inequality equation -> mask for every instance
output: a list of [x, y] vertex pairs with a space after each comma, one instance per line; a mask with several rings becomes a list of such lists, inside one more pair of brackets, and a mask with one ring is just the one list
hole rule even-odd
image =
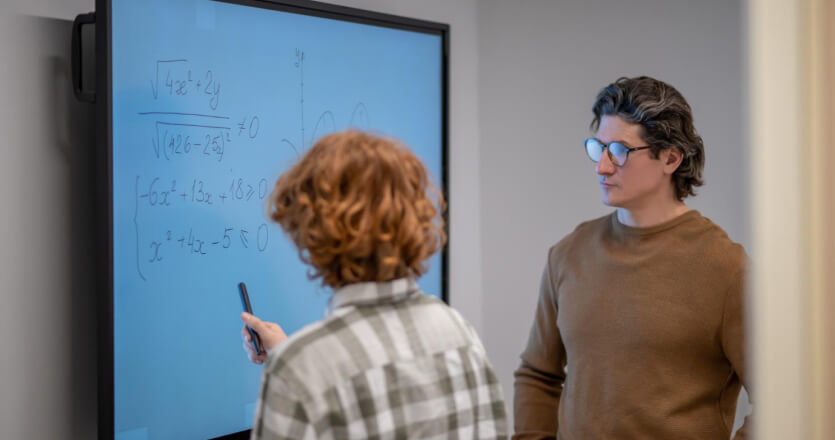
[[161, 263], [173, 256], [206, 256], [213, 252], [217, 252], [236, 247], [264, 253], [269, 244], [269, 229], [265, 222], [253, 228], [227, 226], [215, 232], [202, 235], [195, 231], [193, 227], [189, 227], [187, 231], [176, 231], [170, 229], [160, 236], [148, 241], [146, 248], [148, 252], [145, 259], [149, 263]]
[[136, 176], [137, 200], [137, 206], [142, 206], [163, 208], [177, 205], [190, 204], [206, 206], [217, 205], [224, 205], [237, 202], [262, 202], [270, 192], [269, 183], [266, 178], [256, 179], [248, 179], [241, 177], [229, 179], [228, 184], [211, 184], [201, 179], [165, 179], [158, 177], [145, 179], [141, 176]]
[[[153, 102], [171, 111], [152, 111], [138, 112], [139, 116], [155, 116], [154, 131], [151, 137], [151, 145], [153, 153], [157, 159], [173, 160], [179, 158], [207, 158], [222, 162], [227, 150], [233, 142], [241, 140], [255, 140], [261, 128], [261, 119], [257, 114], [241, 115], [235, 118], [214, 113], [220, 108], [221, 84], [212, 69], [197, 69], [186, 59], [155, 60], [150, 86], [150, 92]], [[178, 111], [186, 109], [198, 109], [193, 112]]]

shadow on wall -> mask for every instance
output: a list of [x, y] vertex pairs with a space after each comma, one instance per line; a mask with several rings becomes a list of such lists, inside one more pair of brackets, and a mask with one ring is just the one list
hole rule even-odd
[[[72, 90], [71, 65], [71, 21], [29, 16], [22, 16], [21, 21], [26, 34], [20, 37], [35, 39], [34, 65], [38, 72], [23, 72], [36, 76], [39, 92], [28, 95], [43, 102], [31, 103], [42, 122], [45, 156], [63, 165], [66, 172], [61, 178], [65, 181], [48, 180], [58, 194], [65, 197], [61, 204], [46, 209], [55, 213], [50, 226], [52, 235], [66, 235], [52, 251], [57, 254], [50, 261], [62, 262], [70, 267], [54, 269], [68, 274], [67, 287], [50, 292], [46, 301], [68, 306], [50, 309], [45, 318], [54, 317], [59, 326], [48, 329], [48, 334], [54, 334], [55, 340], [44, 344], [29, 342], [36, 349], [64, 348], [60, 351], [69, 354], [68, 358], [52, 357], [53, 362], [49, 369], [38, 369], [38, 374], [25, 372], [27, 390], [39, 390], [39, 374], [59, 373], [66, 391], [53, 396], [33, 394], [24, 395], [24, 414], [41, 413], [39, 417], [17, 422], [30, 424], [34, 420], [50, 420], [53, 416], [68, 421], [62, 436], [75, 439], [97, 438], [97, 304], [95, 272], [106, 269], [96, 267], [97, 218], [95, 200], [97, 190], [105, 190], [95, 186], [95, 106], [77, 101]], [[85, 54], [94, 54], [93, 26], [85, 30]], [[64, 402], [54, 402], [47, 407], [66, 412], [62, 414], [43, 414], [41, 410], [47, 400], [64, 397]], [[84, 66], [87, 72], [93, 73], [94, 62], [91, 55]], [[27, 426], [25, 432], [37, 433], [47, 428]], [[44, 277], [50, 271], [51, 267], [44, 267]], [[26, 172], [40, 172], [38, 168]], [[85, 80], [85, 85], [95, 83]]]

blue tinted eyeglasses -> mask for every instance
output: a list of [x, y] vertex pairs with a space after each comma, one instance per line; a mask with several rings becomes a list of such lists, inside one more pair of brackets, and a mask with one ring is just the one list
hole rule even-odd
[[617, 166], [624, 166], [630, 152], [651, 148], [651, 146], [632, 147], [628, 147], [618, 142], [613, 142], [609, 144], [605, 144], [596, 138], [589, 138], [584, 141], [584, 145], [587, 153], [591, 160], [598, 164], [602, 156], [604, 149], [608, 151], [609, 158], [612, 163]]

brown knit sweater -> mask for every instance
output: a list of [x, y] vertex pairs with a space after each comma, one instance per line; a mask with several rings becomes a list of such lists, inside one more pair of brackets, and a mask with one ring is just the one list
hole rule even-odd
[[[672, 220], [646, 229], [623, 226], [614, 214], [579, 225], [576, 230], [550, 249], [541, 285], [535, 319], [520, 366], [515, 373], [515, 395], [514, 406], [516, 439], [550, 439], [571, 440], [616, 439], [710, 440], [730, 438], [740, 386], [746, 383], [743, 325], [743, 273], [746, 257], [743, 247], [731, 241], [723, 230], [697, 211], [692, 210]], [[737, 432], [736, 439], [745, 439], [748, 422]]]

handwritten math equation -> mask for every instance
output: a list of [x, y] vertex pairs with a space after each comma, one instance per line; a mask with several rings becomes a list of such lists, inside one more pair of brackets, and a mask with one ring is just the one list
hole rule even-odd
[[206, 69], [202, 71], [193, 69], [187, 59], [170, 59], [166, 60], [156, 60], [154, 78], [149, 82], [154, 101], [166, 96], [186, 98], [184, 97], [203, 99], [210, 109], [214, 110], [218, 108], [220, 101], [221, 83], [215, 78], [212, 69]]
[[[303, 49], [296, 48], [287, 67], [294, 73], [284, 78], [297, 84], [298, 98], [269, 104], [286, 106], [285, 115], [298, 120], [298, 132], [285, 134], [271, 133], [261, 114], [248, 108], [243, 112], [234, 104], [240, 89], [240, 79], [224, 78], [223, 69], [215, 69], [186, 58], [157, 59], [150, 66], [150, 78], [144, 95], [151, 107], [135, 113], [136, 122], [147, 128], [150, 140], [138, 151], [153, 164], [136, 174], [133, 226], [136, 238], [136, 272], [143, 281], [152, 277], [157, 268], [188, 258], [245, 258], [243, 252], [264, 253], [270, 244], [269, 230], [264, 213], [267, 198], [274, 182], [239, 171], [235, 176], [231, 167], [244, 159], [265, 154], [267, 150], [257, 150], [258, 145], [288, 148], [298, 157], [321, 136], [338, 129], [337, 116], [330, 109], [319, 106], [312, 119], [305, 118], [307, 111], [305, 65], [308, 59]], [[370, 129], [370, 115], [365, 103], [356, 101], [349, 115], [342, 115], [348, 127]], [[223, 218], [240, 218], [243, 211], [252, 224], [231, 224]], [[264, 101], [260, 96], [253, 96], [254, 102]], [[162, 170], [176, 168], [167, 176]]]
[[[146, 266], [185, 257], [201, 257], [231, 249], [264, 253], [269, 245], [269, 229], [265, 221], [251, 225], [237, 225], [225, 224], [214, 227], [202, 224], [200, 229], [194, 226], [167, 229], [162, 234], [157, 226], [156, 232], [145, 231], [148, 217], [173, 224], [181, 224], [182, 208], [215, 209], [250, 209], [262, 211], [271, 186], [266, 178], [248, 179], [241, 177], [233, 178], [221, 185], [217, 180], [211, 181], [196, 178], [188, 179], [165, 179], [158, 176], [146, 178], [138, 174], [135, 179], [135, 203], [134, 224], [136, 235], [136, 266], [138, 277], [147, 281]], [[202, 223], [204, 218], [219, 218], [208, 215], [197, 220]]]
[[193, 228], [188, 228], [188, 232], [167, 230], [163, 236], [157, 237], [149, 242], [150, 256], [147, 261], [151, 263], [163, 262], [166, 253], [170, 250], [181, 255], [204, 256], [217, 249], [228, 249], [234, 246], [239, 246], [246, 249], [251, 248], [261, 252], [265, 251], [269, 242], [269, 230], [265, 222], [253, 229], [228, 226], [214, 233], [202, 236], [195, 232]]

